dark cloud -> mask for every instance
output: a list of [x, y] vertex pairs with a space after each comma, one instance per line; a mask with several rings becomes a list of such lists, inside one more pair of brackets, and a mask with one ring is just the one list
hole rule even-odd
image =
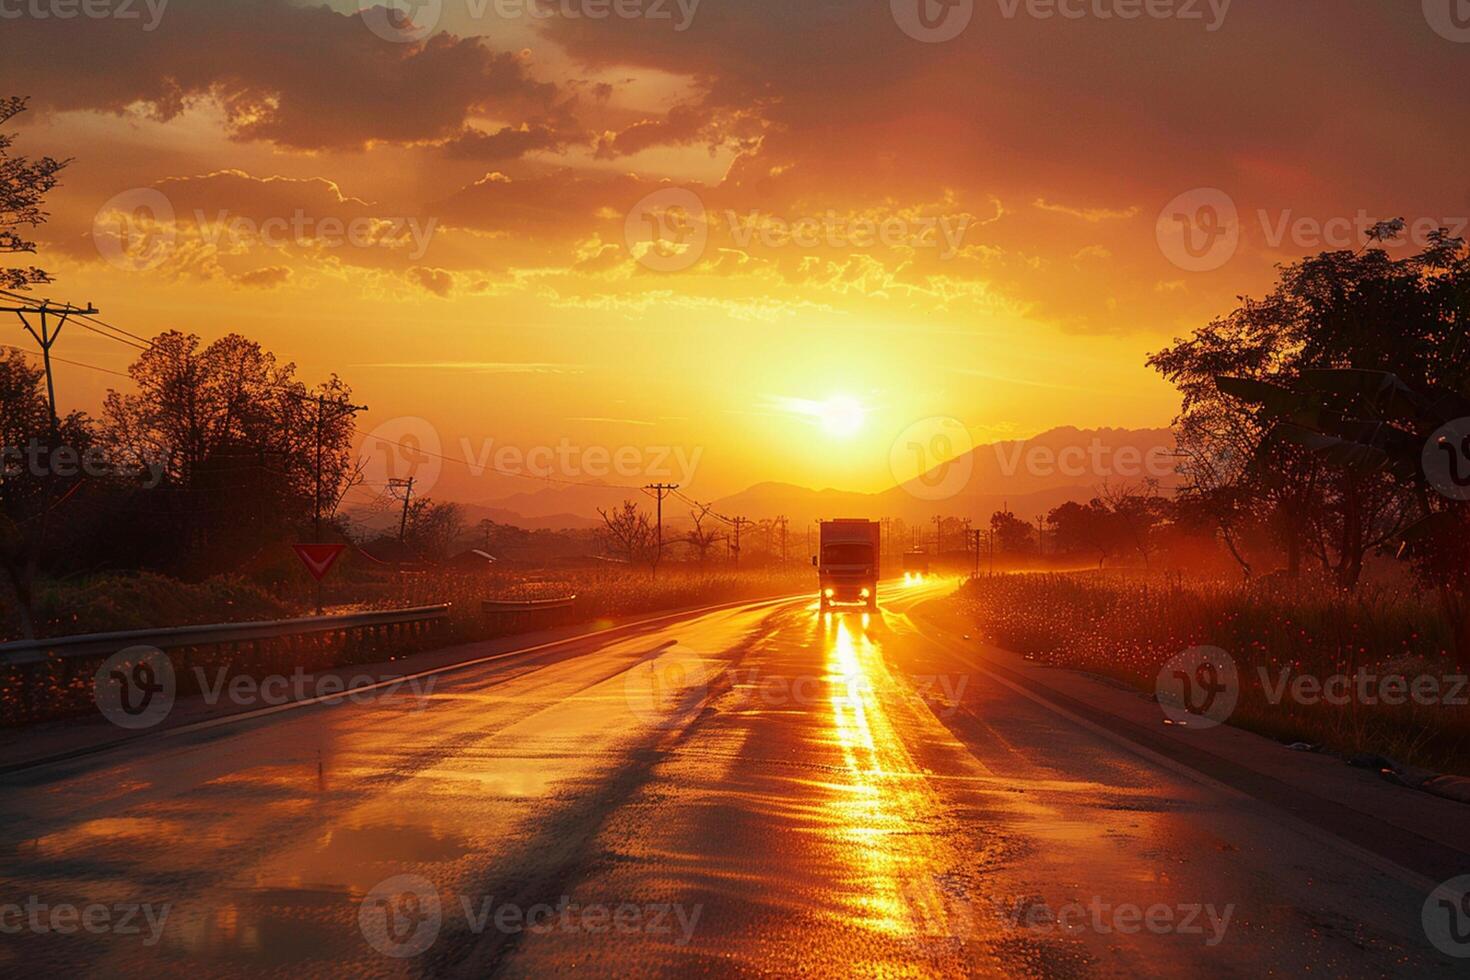
[[276, 0], [190, 0], [171, 4], [153, 31], [125, 19], [7, 19], [0, 34], [0, 56], [9, 77], [24, 79], [38, 109], [123, 112], [140, 106], [159, 119], [172, 119], [194, 102], [213, 101], [223, 109], [232, 136], [302, 150], [351, 150], [376, 142], [407, 143], [453, 139], [476, 113], [517, 117], [546, 108], [557, 94], [553, 85], [533, 79], [524, 54], [494, 51], [481, 39], [437, 35], [421, 43], [391, 43], [375, 35], [358, 16]]
[[548, 125], [524, 125], [514, 127], [506, 125], [493, 133], [470, 128], [442, 145], [451, 159], [465, 159], [488, 163], [496, 163], [519, 159], [534, 151], [561, 151], [571, 143], [585, 141], [585, 137], [578, 137], [561, 133]]

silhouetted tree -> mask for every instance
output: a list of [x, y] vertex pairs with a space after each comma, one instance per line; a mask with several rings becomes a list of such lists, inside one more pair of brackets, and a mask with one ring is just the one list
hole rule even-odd
[[[14, 136], [0, 132], [0, 253], [35, 253], [35, 243], [28, 239], [25, 229], [39, 227], [48, 217], [42, 206], [45, 195], [56, 186], [58, 173], [71, 161], [55, 159], [47, 156], [34, 159], [10, 154]], [[23, 289], [31, 285], [50, 282], [52, 278], [41, 268], [29, 267], [0, 267], [0, 289]], [[0, 126], [6, 123], [26, 108], [26, 99], [12, 97], [0, 100]]]
[[655, 549], [655, 531], [647, 514], [633, 501], [625, 500], [620, 507], [614, 508], [610, 513], [598, 507], [598, 512], [604, 523], [600, 536], [606, 549], [613, 555], [629, 562], [652, 560]]

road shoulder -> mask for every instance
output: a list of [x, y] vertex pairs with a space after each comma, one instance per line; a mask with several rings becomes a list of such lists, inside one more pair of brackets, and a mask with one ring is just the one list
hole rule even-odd
[[1271, 804], [1374, 855], [1435, 883], [1470, 871], [1470, 842], [1464, 833], [1470, 814], [1466, 805], [1389, 783], [1373, 773], [1350, 767], [1335, 756], [1291, 750], [1263, 736], [1226, 725], [1202, 730], [1166, 726], [1158, 705], [1139, 692], [1114, 685], [1084, 673], [1031, 662], [1021, 656], [986, 643], [963, 639], [970, 626], [939, 602], [930, 602], [915, 610], [912, 619], [930, 639], [953, 650], [968, 665], [981, 669], [1055, 707], [1145, 750], [1242, 793]]

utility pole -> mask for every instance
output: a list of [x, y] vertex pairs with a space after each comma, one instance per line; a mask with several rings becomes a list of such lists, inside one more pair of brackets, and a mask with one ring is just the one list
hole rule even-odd
[[[318, 544], [322, 543], [322, 530], [321, 526], [322, 512], [324, 431], [324, 417], [328, 403], [324, 395], [318, 395], [316, 399], [317, 409], [315, 424], [314, 506], [313, 531], [313, 541]], [[346, 414], [351, 414], [360, 411], [367, 411], [367, 406], [358, 406], [342, 401], [332, 401], [330, 405]], [[323, 615], [323, 586], [322, 579], [318, 577], [315, 584], [316, 612], [318, 616]]]
[[974, 561], [973, 576], [978, 578], [980, 567], [981, 546], [980, 539], [983, 532], [981, 529], [972, 529], [968, 532], [973, 539], [974, 553]]
[[[315, 482], [314, 505], [314, 541], [321, 544], [322, 491], [323, 475], [324, 414], [328, 403], [323, 395], [318, 395], [317, 400], [317, 410], [315, 430]], [[335, 401], [330, 404], [336, 409], [346, 414], [369, 410], [367, 406], [353, 405], [344, 401]]]
[[[40, 346], [46, 379], [53, 440], [59, 432], [59, 422], [50, 352], [57, 340], [62, 328], [72, 315], [95, 315], [100, 312], [89, 302], [85, 309], [73, 307], [69, 304], [61, 308], [52, 307], [49, 300], [43, 300], [38, 306], [0, 307], [0, 312], [11, 312], [18, 316], [26, 330]], [[27, 315], [39, 316], [39, 330], [27, 319]], [[59, 316], [53, 327], [47, 320], [53, 316]]]
[[644, 491], [653, 495], [656, 500], [656, 549], [652, 575], [656, 578], [657, 568], [662, 556], [662, 504], [664, 497], [678, 489], [678, 484], [655, 483], [643, 487]]
[[389, 483], [390, 494], [395, 489], [404, 489], [402, 514], [400, 526], [400, 544], [404, 544], [406, 537], [406, 525], [409, 509], [409, 503], [412, 493], [415, 479], [411, 477], [406, 479], [400, 479], [390, 478]]
[[777, 523], [780, 528], [780, 536], [781, 562], [784, 566], [787, 562], [787, 531], [788, 519], [784, 514], [777, 518]]
[[754, 522], [742, 516], [738, 516], [730, 519], [730, 522], [734, 528], [733, 548], [732, 546], [734, 564], [738, 567], [740, 559], [740, 539], [742, 526]]
[[936, 529], [935, 534], [935, 555], [936, 559], [942, 556], [942, 524], [943, 518], [937, 514], [932, 519]]

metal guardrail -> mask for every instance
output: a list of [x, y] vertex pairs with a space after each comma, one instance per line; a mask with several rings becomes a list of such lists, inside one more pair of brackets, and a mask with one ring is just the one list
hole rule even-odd
[[556, 612], [574, 609], [578, 597], [574, 594], [569, 596], [546, 599], [506, 600], [482, 600], [482, 617], [487, 627], [493, 630], [514, 629], [528, 626], [549, 625], [557, 619]]
[[496, 612], [530, 612], [568, 608], [576, 601], [577, 595], [572, 596], [535, 600], [482, 600], [482, 611], [489, 613]]
[[449, 618], [450, 604], [440, 604], [400, 609], [272, 621], [178, 627], [150, 630], [137, 630], [64, 636], [0, 644], [0, 666], [25, 666], [57, 658], [65, 659], [112, 654], [131, 646], [150, 646], [163, 650], [280, 639], [289, 637], [367, 629], [383, 629], [421, 624], [436, 624]]

